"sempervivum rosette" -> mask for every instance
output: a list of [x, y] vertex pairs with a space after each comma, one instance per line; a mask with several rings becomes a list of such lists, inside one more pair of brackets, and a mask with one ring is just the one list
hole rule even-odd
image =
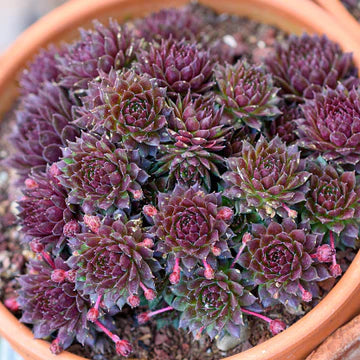
[[219, 102], [225, 106], [225, 110], [228, 114], [229, 118], [228, 122], [238, 128], [241, 124], [245, 124], [260, 131], [262, 125], [261, 118], [266, 117], [271, 117], [280, 114], [277, 104], [280, 101], [277, 95], [278, 88], [274, 87], [271, 75], [265, 73], [263, 69], [249, 64], [244, 61], [238, 61], [235, 65], [225, 64], [227, 65], [217, 67], [215, 72], [218, 85], [220, 91], [219, 98]]
[[273, 217], [278, 210], [284, 209], [289, 212], [288, 205], [292, 205], [305, 200], [304, 185], [310, 175], [305, 169], [305, 164], [300, 158], [300, 154], [296, 145], [287, 146], [277, 137], [269, 142], [263, 136], [257, 142], [255, 147], [244, 140], [240, 156], [229, 159], [229, 163], [230, 171], [224, 174], [223, 177], [228, 184], [228, 188], [226, 192], [229, 197], [240, 201], [240, 211], [243, 212], [254, 210], [258, 211], [262, 217], [270, 216]]
[[168, 121], [168, 131], [171, 138], [178, 147], [183, 148], [197, 147], [198, 146], [209, 151], [217, 151], [222, 150], [225, 146], [226, 136], [230, 130], [221, 123], [222, 118], [223, 108], [216, 108], [214, 97], [210, 96], [200, 96], [192, 101], [190, 91], [183, 100], [179, 95], [176, 104], [170, 101], [173, 112]]
[[65, 49], [63, 56], [57, 58], [58, 63], [58, 67], [62, 74], [60, 84], [73, 90], [80, 89], [87, 89], [89, 81], [93, 80], [102, 72], [109, 73], [112, 68], [118, 70], [124, 67], [129, 67], [136, 56], [136, 53], [140, 45], [139, 40], [128, 26], [119, 25], [116, 21], [110, 19], [108, 27], [94, 20], [94, 30], [80, 30], [81, 40], [75, 42]]
[[182, 149], [172, 145], [168, 146], [161, 146], [161, 151], [164, 155], [158, 160], [157, 169], [155, 173], [157, 176], [165, 174], [167, 178], [166, 183], [166, 188], [172, 188], [176, 184], [191, 186], [197, 183], [201, 184], [207, 189], [211, 189], [211, 174], [219, 178], [220, 176], [218, 166], [224, 162], [224, 159], [219, 155], [206, 151], [199, 146], [198, 149]]
[[243, 322], [241, 306], [249, 306], [255, 302], [256, 298], [241, 285], [241, 274], [239, 270], [233, 269], [220, 270], [216, 272], [213, 279], [207, 279], [204, 275], [204, 270], [198, 269], [196, 278], [190, 280], [184, 279], [177, 285], [172, 288], [173, 293], [177, 296], [171, 305], [182, 312], [179, 326], [192, 332], [194, 336], [199, 336], [203, 331], [213, 338], [225, 331], [235, 337], [240, 337], [241, 329]]
[[304, 215], [305, 219], [310, 220], [310, 224], [315, 224], [319, 231], [324, 231], [329, 230], [339, 234], [343, 232], [341, 237], [348, 246], [354, 246], [354, 240], [358, 238], [358, 232], [360, 212], [360, 189], [355, 176], [355, 172], [347, 172], [339, 173], [335, 168], [330, 165], [322, 166], [312, 162], [309, 170], [312, 174], [310, 178], [310, 190], [307, 195], [305, 206], [307, 211]]
[[229, 134], [230, 129], [221, 124], [222, 116], [222, 108], [216, 109], [214, 98], [210, 96], [204, 97], [200, 96], [193, 100], [189, 92], [184, 99], [178, 98], [176, 103], [170, 102], [171, 107], [173, 111], [169, 118], [167, 131], [172, 142], [172, 145], [164, 145], [160, 149], [164, 156], [159, 159], [159, 168], [156, 172], [156, 176], [169, 172], [168, 185], [171, 185], [176, 181], [182, 184], [192, 185], [196, 182], [204, 183], [210, 189], [210, 173], [219, 176], [217, 164], [223, 162], [222, 158], [216, 153], [223, 149]]
[[50, 46], [47, 50], [42, 50], [36, 55], [34, 59], [29, 65], [28, 69], [26, 69], [22, 72], [20, 80], [21, 91], [23, 95], [30, 93], [37, 94], [42, 87], [42, 83], [55, 81], [60, 73], [59, 69], [57, 67], [57, 63], [56, 59], [61, 56], [62, 56], [63, 50], [58, 49], [54, 46]]
[[349, 164], [356, 165], [360, 159], [360, 91], [356, 89], [348, 90], [339, 87], [335, 90], [329, 89], [320, 94], [316, 94], [314, 100], [307, 101], [302, 107], [304, 117], [296, 121], [298, 127], [299, 145], [307, 149], [315, 151], [315, 155], [320, 155], [327, 160], [335, 161], [342, 164]]
[[113, 70], [108, 74], [102, 74], [100, 83], [95, 81], [90, 84], [90, 94], [85, 100], [85, 109], [80, 109], [83, 113], [81, 117], [76, 120], [76, 123], [83, 127], [91, 128], [95, 131], [103, 132], [103, 129], [107, 130], [114, 136], [120, 136], [120, 139], [129, 147], [134, 148], [137, 143], [155, 146], [159, 145], [161, 138], [161, 131], [167, 123], [166, 116], [168, 112], [165, 101], [166, 89], [157, 86], [145, 75], [138, 75], [132, 70], [120, 73]]
[[78, 129], [71, 123], [71, 108], [72, 104], [67, 98], [66, 94], [62, 88], [55, 83], [45, 82], [37, 94], [30, 93], [23, 98], [19, 110], [16, 114], [17, 118], [17, 127], [12, 140], [16, 147], [16, 151], [10, 161], [11, 165], [17, 169], [21, 175], [26, 176], [31, 169], [45, 170], [47, 164], [51, 164], [59, 159], [61, 155], [61, 148], [69, 140], [74, 140], [79, 133]]
[[289, 37], [288, 41], [283, 44], [277, 43], [276, 48], [274, 53], [266, 59], [267, 67], [274, 77], [277, 85], [281, 87], [284, 94], [301, 101], [305, 98], [310, 99], [314, 97], [314, 93], [321, 92], [324, 87], [336, 88], [339, 81], [349, 88], [359, 81], [351, 75], [355, 74], [351, 53], [343, 53], [339, 45], [331, 41], [325, 36], [319, 37], [316, 35], [311, 36], [304, 34], [300, 37], [293, 35]]
[[322, 239], [322, 235], [309, 233], [304, 229], [298, 228], [294, 220], [287, 218], [283, 220], [282, 225], [272, 220], [267, 226], [260, 224], [252, 224], [252, 238], [246, 242], [248, 251], [240, 256], [240, 264], [244, 267], [249, 270], [254, 281], [258, 286], [259, 296], [264, 306], [268, 306], [279, 301], [280, 302], [296, 308], [300, 301], [311, 301], [312, 297], [317, 295], [317, 286], [312, 283], [331, 277], [325, 265], [321, 263], [314, 263], [311, 255], [315, 253], [317, 248], [321, 243]]
[[196, 4], [195, 8], [190, 6], [178, 9], [173, 8], [163, 9], [144, 18], [137, 21], [135, 31], [138, 36], [144, 38], [148, 41], [155, 41], [160, 43], [162, 39], [167, 39], [172, 38], [177, 41], [185, 40], [190, 41], [196, 41], [210, 51], [211, 56], [217, 60], [222, 62], [225, 60], [231, 61], [234, 57], [235, 53], [234, 49], [224, 41], [223, 37], [227, 34], [226, 30], [221, 32], [222, 28], [220, 26], [220, 34], [218, 28], [212, 24], [206, 24], [204, 14], [200, 11], [196, 11]]
[[99, 137], [83, 132], [81, 138], [78, 138], [76, 142], [70, 142], [64, 150], [63, 160], [58, 165], [63, 173], [59, 178], [63, 186], [69, 189], [69, 192], [67, 201], [72, 204], [80, 204], [83, 210], [86, 214], [90, 214], [99, 209], [107, 211], [112, 209], [121, 208], [129, 208], [130, 204], [130, 194], [132, 199], [138, 200], [143, 197], [143, 192], [141, 186], [146, 180], [148, 176], [145, 171], [139, 167], [140, 160], [137, 150], [128, 150], [117, 148], [108, 140], [106, 136]]
[[302, 115], [302, 112], [299, 106], [296, 104], [286, 105], [288, 104], [282, 104], [279, 108], [282, 114], [269, 124], [269, 129], [268, 133], [271, 138], [278, 136], [281, 140], [287, 144], [294, 143], [298, 138], [296, 134], [297, 125], [295, 120], [299, 119]]
[[173, 272], [179, 274], [179, 259], [187, 269], [192, 269], [201, 260], [210, 274], [212, 270], [207, 263], [208, 260], [213, 262], [215, 256], [223, 255], [230, 256], [226, 239], [230, 237], [227, 221], [231, 220], [232, 214], [232, 210], [226, 207], [221, 207], [220, 202], [221, 198], [219, 193], [206, 194], [198, 185], [188, 188], [177, 185], [172, 193], [161, 193], [158, 197], [158, 202], [159, 210], [153, 219], [155, 224], [153, 230], [160, 240], [159, 246], [159, 250], [165, 254], [169, 254], [173, 255], [170, 260], [176, 258]]
[[227, 158], [241, 156], [241, 152], [244, 140], [247, 140], [249, 143], [254, 144], [258, 138], [258, 133], [254, 131], [250, 128], [246, 126], [244, 126], [236, 130], [231, 133], [231, 137], [227, 143], [223, 153], [225, 158]]
[[57, 330], [57, 336], [50, 349], [55, 353], [59, 353], [63, 349], [69, 347], [75, 338], [84, 345], [89, 329], [87, 325], [86, 315], [88, 310], [88, 301], [75, 289], [75, 285], [64, 278], [62, 281], [55, 281], [53, 274], [56, 270], [68, 271], [69, 267], [58, 257], [51, 266], [45, 262], [31, 261], [29, 269], [29, 273], [20, 277], [19, 281], [21, 285], [19, 292], [18, 302], [23, 312], [21, 321], [33, 325], [33, 330], [35, 338], [47, 338]]
[[60, 173], [55, 164], [48, 169], [46, 173], [35, 173], [25, 180], [26, 189], [24, 191], [24, 197], [19, 201], [20, 209], [19, 217], [22, 230], [25, 234], [25, 240], [28, 241], [35, 239], [43, 245], [48, 245], [58, 252], [66, 239], [63, 229], [65, 224], [71, 221], [74, 216], [66, 203], [67, 192], [59, 183], [56, 177]]
[[77, 289], [90, 296], [94, 301], [97, 297], [102, 296], [106, 307], [110, 308], [116, 304], [121, 309], [127, 301], [131, 306], [139, 305], [142, 290], [146, 298], [151, 301], [156, 295], [152, 269], [157, 269], [157, 263], [153, 257], [153, 252], [150, 247], [148, 239], [142, 230], [140, 221], [136, 220], [124, 221], [120, 219], [109, 224], [103, 223], [92, 229], [96, 232], [79, 233], [69, 240], [73, 255], [68, 261], [69, 265], [76, 270], [76, 283]]
[[212, 77], [214, 64], [209, 52], [200, 48], [197, 43], [190, 43], [184, 40], [178, 41], [174, 39], [170, 38], [159, 43], [153, 42], [149, 44], [147, 49], [142, 50], [138, 58], [138, 62], [136, 66], [139, 73], [145, 73], [156, 79], [159, 86], [166, 87], [169, 95], [174, 96], [177, 94], [185, 95], [190, 89], [193, 94], [203, 93], [210, 89], [213, 85]]
[[171, 37], [179, 41], [183, 39], [190, 40], [195, 40], [195, 39], [203, 29], [204, 25], [200, 18], [191, 12], [191, 9], [186, 8], [177, 9], [173, 8], [163, 9], [144, 18], [137, 21], [136, 26], [136, 32], [141, 37], [145, 38], [147, 41], [167, 39]]

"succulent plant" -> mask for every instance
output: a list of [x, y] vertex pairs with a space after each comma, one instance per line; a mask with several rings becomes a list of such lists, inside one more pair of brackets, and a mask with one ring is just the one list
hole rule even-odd
[[213, 87], [212, 77], [214, 64], [209, 52], [200, 48], [197, 43], [190, 43], [184, 40], [178, 41], [172, 38], [167, 39], [163, 39], [161, 43], [153, 42], [149, 44], [147, 49], [142, 49], [138, 57], [138, 61], [136, 65], [137, 71], [142, 74], [145, 73], [156, 79], [159, 87], [167, 87], [169, 95], [176, 98], [177, 94], [185, 95], [190, 91], [195, 94], [204, 93]]
[[231, 133], [231, 136], [229, 140], [226, 144], [226, 147], [222, 153], [225, 159], [241, 156], [241, 153], [244, 141], [245, 140], [251, 144], [255, 144], [258, 139], [258, 132], [254, 131], [248, 126], [243, 126]]
[[314, 155], [321, 155], [324, 159], [342, 164], [347, 164], [356, 165], [360, 159], [360, 94], [359, 90], [353, 89], [349, 91], [342, 88], [334, 90], [329, 89], [323, 93], [317, 94], [314, 99], [305, 103], [302, 107], [304, 116], [296, 121], [298, 129], [297, 130], [299, 138], [298, 144], [302, 147], [314, 151]]
[[90, 214], [99, 209], [107, 211], [112, 209], [121, 208], [129, 208], [130, 204], [130, 196], [136, 200], [140, 200], [143, 196], [143, 192], [141, 186], [146, 180], [148, 176], [138, 165], [140, 161], [138, 151], [116, 148], [114, 144], [109, 141], [106, 136], [99, 137], [83, 132], [81, 138], [78, 138], [76, 142], [69, 142], [68, 146], [64, 150], [63, 159], [59, 165], [59, 167], [63, 173], [59, 178], [62, 185], [69, 189], [67, 201], [72, 204], [80, 204], [83, 210], [86, 214]]
[[228, 159], [230, 171], [226, 172], [223, 176], [228, 185], [226, 192], [229, 197], [240, 201], [240, 212], [244, 212], [255, 210], [259, 212], [262, 217], [273, 217], [281, 208], [289, 212], [288, 205], [292, 205], [305, 200], [306, 187], [304, 185], [310, 175], [305, 169], [305, 164], [303, 160], [300, 160], [300, 154], [296, 145], [287, 146], [277, 137], [268, 142], [263, 136], [257, 142], [255, 147], [246, 141], [243, 142], [241, 156], [235, 157]]
[[157, 270], [157, 263], [153, 257], [153, 252], [145, 240], [148, 236], [142, 231], [140, 221], [134, 220], [119, 219], [109, 223], [103, 222], [92, 232], [80, 233], [69, 240], [73, 255], [68, 261], [69, 265], [76, 270], [76, 287], [83, 293], [94, 299], [102, 295], [104, 305], [109, 309], [116, 305], [121, 309], [126, 302], [133, 306], [137, 306], [140, 301], [139, 297], [142, 291], [148, 300], [153, 300], [156, 295], [155, 290], [154, 277], [152, 269]]
[[236, 127], [245, 124], [260, 131], [262, 125], [261, 118], [275, 116], [281, 114], [276, 104], [280, 101], [277, 95], [278, 88], [274, 87], [271, 75], [266, 73], [260, 66], [251, 65], [244, 61], [239, 61], [233, 65], [227, 64], [223, 66], [217, 66], [215, 73], [218, 86], [220, 91], [219, 96], [219, 103], [224, 106], [229, 118], [228, 123]]
[[177, 9], [173, 8], [163, 9], [144, 18], [140, 19], [136, 22], [136, 32], [140, 38], [141, 37], [148, 41], [156, 40], [159, 41], [166, 39], [172, 38], [178, 41], [183, 39], [190, 40], [195, 40], [196, 38], [203, 29], [204, 24], [201, 18], [192, 13], [190, 8], [183, 8]]
[[239, 270], [235, 269], [218, 270], [212, 279], [205, 278], [203, 270], [199, 270], [195, 279], [184, 279], [178, 284], [173, 287], [172, 290], [176, 297], [172, 304], [174, 308], [182, 311], [179, 326], [192, 332], [194, 336], [199, 336], [203, 331], [213, 338], [225, 331], [235, 337], [240, 337], [241, 329], [244, 324], [242, 314], [242, 306], [250, 306], [255, 302], [256, 298], [241, 285], [241, 274]]
[[226, 138], [230, 129], [225, 127], [221, 122], [222, 118], [222, 112], [223, 108], [217, 109], [215, 103], [214, 97], [210, 96], [204, 97], [200, 96], [193, 100], [189, 91], [183, 100], [179, 95], [175, 104], [170, 100], [171, 109], [173, 110], [168, 122], [168, 132], [171, 138], [177, 147], [186, 149], [199, 148], [214, 152], [222, 150], [225, 146]]
[[84, 346], [88, 332], [88, 327], [86, 317], [88, 306], [88, 302], [75, 288], [74, 284], [66, 280], [60, 282], [52, 280], [52, 274], [58, 269], [68, 272], [69, 268], [60, 258], [56, 258], [52, 267], [45, 262], [35, 261], [30, 262], [30, 269], [29, 273], [20, 277], [21, 290], [19, 290], [19, 294], [18, 301], [23, 312], [21, 321], [33, 325], [33, 333], [36, 338], [45, 338], [57, 331], [56, 339], [54, 341], [51, 348], [54, 353], [58, 353], [63, 349], [69, 347], [75, 338]]
[[34, 239], [43, 246], [48, 246], [56, 252], [60, 250], [66, 239], [64, 232], [64, 226], [74, 218], [74, 215], [66, 204], [67, 192], [59, 183], [56, 177], [57, 173], [55, 166], [49, 167], [46, 173], [35, 173], [25, 180], [26, 187], [24, 191], [24, 197], [19, 201], [20, 211], [19, 216], [22, 227], [22, 231], [25, 235], [25, 241], [29, 242]]
[[140, 45], [140, 41], [135, 35], [133, 31], [126, 25], [120, 25], [114, 20], [110, 19], [108, 27], [97, 21], [93, 21], [94, 30], [80, 30], [81, 40], [76, 41], [68, 46], [65, 50], [63, 56], [57, 58], [58, 68], [61, 72], [61, 77], [60, 84], [65, 87], [74, 90], [83, 90], [88, 88], [88, 83], [99, 76], [102, 72], [109, 73], [111, 69], [120, 70], [125, 67], [129, 67], [135, 58]]
[[157, 176], [165, 175], [167, 177], [166, 184], [166, 188], [173, 188], [176, 183], [186, 186], [192, 186], [198, 183], [202, 185], [207, 189], [211, 189], [211, 179], [213, 176], [220, 178], [219, 166], [224, 163], [224, 159], [219, 155], [207, 151], [198, 146], [199, 149], [180, 149], [175, 146], [161, 146], [160, 149], [164, 155], [158, 160], [154, 174]]
[[197, 182], [202, 183], [209, 189], [211, 186], [210, 174], [220, 177], [217, 165], [224, 162], [222, 157], [216, 154], [224, 148], [231, 129], [221, 124], [222, 116], [222, 108], [216, 109], [213, 97], [204, 97], [200, 96], [192, 100], [189, 92], [183, 100], [179, 95], [176, 104], [170, 100], [171, 109], [173, 110], [168, 121], [168, 133], [172, 144], [160, 147], [160, 153], [165, 154], [158, 161], [156, 175], [160, 175], [168, 173], [168, 187], [172, 187], [175, 182], [185, 185], [193, 185]]
[[17, 150], [9, 161], [11, 165], [17, 169], [20, 174], [24, 177], [28, 175], [31, 169], [45, 170], [47, 164], [51, 164], [57, 161], [61, 155], [61, 146], [65, 145], [68, 140], [74, 140], [79, 133], [78, 129], [71, 122], [71, 109], [72, 103], [68, 100], [66, 95], [62, 88], [55, 83], [45, 82], [37, 94], [30, 93], [23, 98], [19, 110], [16, 114], [17, 120], [17, 127], [12, 140]]
[[62, 56], [63, 50], [59, 49], [54, 46], [50, 46], [47, 50], [42, 50], [36, 55], [34, 59], [22, 73], [20, 80], [20, 84], [22, 95], [24, 96], [30, 93], [35, 94], [41, 89], [43, 84], [47, 82], [51, 82], [56, 81], [58, 76], [60, 72], [57, 66], [56, 58]]
[[342, 238], [348, 246], [354, 246], [354, 242], [358, 238], [358, 234], [360, 211], [360, 189], [354, 172], [347, 171], [340, 173], [331, 165], [322, 165], [315, 163], [311, 163], [309, 169], [312, 174], [310, 178], [309, 192], [307, 193], [305, 206], [307, 210], [304, 214], [304, 219], [317, 226], [318, 231], [326, 232], [328, 230], [332, 231], [339, 235], [342, 231]]
[[[79, 126], [91, 128], [95, 131], [103, 132], [101, 128], [105, 129], [113, 135], [119, 136], [122, 141], [131, 148], [135, 148], [137, 143], [155, 146], [159, 145], [162, 136], [161, 132], [167, 122], [168, 111], [165, 101], [166, 89], [157, 86], [145, 75], [137, 75], [134, 71], [130, 70], [119, 73], [113, 70], [107, 75], [105, 73], [101, 79], [101, 83], [95, 82], [89, 86], [93, 88], [88, 102], [85, 100], [86, 111], [84, 111], [84, 115], [75, 121]], [[98, 100], [93, 102], [91, 98], [95, 98]]]
[[315, 93], [321, 92], [323, 88], [328, 87], [334, 89], [340, 81], [345, 87], [350, 88], [359, 81], [354, 77], [355, 71], [351, 53], [343, 53], [339, 45], [331, 41], [324, 35], [320, 37], [316, 35], [311, 36], [304, 33], [301, 37], [290, 35], [287, 41], [276, 44], [275, 52], [266, 59], [267, 68], [273, 75], [276, 85], [280, 86], [284, 95], [300, 101], [304, 99], [312, 99]]
[[280, 224], [272, 220], [267, 226], [260, 224], [252, 224], [252, 238], [245, 243], [248, 251], [242, 254], [239, 261], [242, 266], [249, 269], [251, 276], [258, 287], [258, 291], [260, 299], [265, 307], [278, 302], [296, 308], [301, 300], [309, 302], [316, 293], [313, 283], [331, 277], [325, 265], [320, 263], [314, 263], [311, 254], [316, 253], [316, 248], [321, 244], [322, 238], [321, 234], [310, 233], [305, 229], [299, 228], [293, 219], [287, 218]]
[[279, 110], [283, 113], [279, 116], [269, 124], [269, 136], [272, 138], [278, 136], [281, 140], [287, 144], [291, 144], [295, 142], [298, 138], [296, 134], [297, 125], [295, 121], [296, 120], [302, 117], [302, 112], [300, 108], [297, 104], [288, 105], [284, 103], [285, 104], [280, 105]]
[[[153, 218], [154, 224], [153, 231], [160, 240], [158, 250], [167, 255], [174, 254], [176, 259], [181, 259], [182, 264], [188, 269], [192, 269], [201, 260], [208, 271], [212, 271], [207, 265], [207, 260], [219, 255], [230, 256], [227, 241], [230, 235], [228, 221], [232, 219], [232, 210], [226, 207], [221, 207], [220, 202], [220, 194], [216, 193], [207, 194], [197, 185], [187, 188], [177, 185], [171, 194], [167, 193], [161, 193], [158, 197], [158, 204], [159, 210]], [[223, 217], [224, 210], [229, 210], [227, 216]], [[177, 265], [175, 265], [175, 272], [177, 272]]]

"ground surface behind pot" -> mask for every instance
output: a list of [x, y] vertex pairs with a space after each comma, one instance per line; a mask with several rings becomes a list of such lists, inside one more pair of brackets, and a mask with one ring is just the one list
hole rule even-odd
[[344, 326], [337, 330], [326, 339], [306, 360], [356, 360], [360, 359], [360, 315], [354, 318], [354, 319]]

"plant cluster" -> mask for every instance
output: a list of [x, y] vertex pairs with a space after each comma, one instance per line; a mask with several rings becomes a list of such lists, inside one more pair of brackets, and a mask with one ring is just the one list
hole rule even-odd
[[207, 27], [188, 10], [166, 10], [121, 26], [112, 19], [108, 26], [95, 22], [93, 30], [81, 30], [81, 39], [59, 49], [53, 47], [40, 53], [21, 77], [22, 93], [17, 113], [18, 126], [13, 138], [17, 151], [10, 161], [19, 171], [24, 197], [19, 201], [21, 225], [25, 240], [36, 255], [28, 265], [28, 273], [21, 277], [18, 302], [23, 312], [22, 321], [32, 325], [36, 338], [52, 338], [51, 349], [56, 355], [75, 341], [97, 348], [102, 332], [115, 343], [117, 353], [128, 357], [132, 344], [118, 335], [111, 320], [125, 307], [140, 308], [137, 322], [144, 323], [161, 313], [177, 320], [180, 327], [193, 333], [196, 338], [206, 334], [212, 338], [226, 333], [239, 338], [251, 315], [267, 322], [274, 335], [287, 328], [283, 319], [270, 319], [265, 312], [281, 303], [286, 311], [295, 311], [320, 296], [319, 282], [340, 276], [342, 271], [336, 257], [336, 250], [358, 246], [360, 203], [360, 187], [356, 173], [360, 163], [360, 93], [351, 54], [342, 52], [338, 45], [323, 36], [293, 36], [277, 46], [264, 63], [254, 64], [244, 59], [228, 63], [211, 55], [216, 42], [201, 34]]

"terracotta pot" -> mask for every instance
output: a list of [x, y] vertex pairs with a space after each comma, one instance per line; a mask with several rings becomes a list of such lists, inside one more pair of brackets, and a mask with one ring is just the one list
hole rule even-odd
[[320, 6], [324, 8], [327, 12], [333, 16], [341, 27], [347, 31], [356, 41], [360, 42], [360, 24], [352, 15], [346, 8], [340, 0], [315, 0]]
[[344, 326], [337, 330], [326, 339], [306, 360], [356, 360], [360, 359], [360, 315], [354, 318], [354, 319]]
[[[43, 18], [27, 30], [0, 59], [0, 115], [10, 108], [17, 95], [16, 86], [16, 78], [19, 71], [40, 48], [50, 43], [72, 39], [77, 33], [76, 29], [80, 26], [88, 26], [93, 18], [105, 21], [110, 16], [121, 19], [140, 16], [167, 7], [184, 5], [187, 0], [147, 0], [72, 0]], [[227, 358], [227, 360], [298, 360], [303, 359], [332, 332], [360, 311], [360, 255], [358, 255], [337, 285], [313, 310], [284, 332], [265, 342], [243, 353]], [[298, 1], [278, 0], [204, 0], [202, 2], [218, 11], [248, 16], [253, 19], [275, 25], [286, 31], [300, 34], [305, 31], [312, 33], [325, 33], [332, 39], [340, 43], [344, 50], [353, 51], [356, 63], [360, 66], [360, 48], [358, 43], [350, 37], [340, 25], [334, 22], [332, 17], [310, 0], [302, 0], [300, 6]], [[66, 352], [56, 357], [50, 354], [49, 344], [43, 341], [34, 340], [30, 330], [23, 325], [0, 304], [0, 333], [11, 343], [15, 350], [27, 360], [79, 360], [84, 359]]]

